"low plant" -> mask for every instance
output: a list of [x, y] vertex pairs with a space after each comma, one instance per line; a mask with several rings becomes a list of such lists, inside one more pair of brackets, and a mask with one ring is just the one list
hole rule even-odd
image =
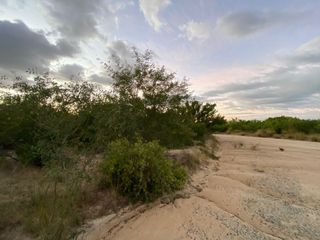
[[91, 179], [86, 170], [87, 163], [79, 164], [78, 162], [66, 167], [61, 165], [60, 162], [55, 163], [51, 161], [51, 164], [45, 168], [46, 174], [41, 182], [30, 190], [30, 199], [26, 206], [23, 220], [23, 224], [26, 231], [45, 240], [55, 240], [74, 239], [79, 232], [76, 228], [83, 223], [84, 216], [81, 208], [81, 204], [84, 203], [86, 196], [86, 187]]
[[132, 143], [125, 139], [115, 141], [110, 144], [106, 153], [105, 158], [102, 164], [103, 184], [114, 187], [119, 193], [127, 197], [133, 201], [150, 201], [164, 194], [173, 192], [173, 191], [181, 189], [186, 182], [187, 178], [187, 174], [185, 169], [182, 166], [165, 156], [165, 149], [159, 145], [158, 141], [153, 141], [144, 143], [142, 140]]
[[58, 239], [66, 239], [75, 234], [70, 230], [74, 227], [80, 225], [82, 218], [77, 208], [77, 196], [72, 196], [71, 192], [65, 191], [61, 192], [56, 190], [54, 185], [49, 185], [44, 188], [40, 188], [33, 191], [32, 197], [28, 209], [28, 216], [24, 220], [25, 229], [29, 232], [43, 239], [49, 240]]

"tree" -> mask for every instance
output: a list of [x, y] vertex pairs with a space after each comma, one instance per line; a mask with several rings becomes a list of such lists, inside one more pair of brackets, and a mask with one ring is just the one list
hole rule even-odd
[[111, 78], [115, 81], [112, 86], [115, 94], [121, 102], [129, 102], [137, 100], [141, 101], [145, 108], [161, 112], [165, 112], [169, 109], [176, 108], [189, 98], [189, 94], [186, 81], [185, 80], [181, 81], [176, 80], [175, 73], [168, 72], [164, 66], [156, 66], [152, 61], [152, 55], [151, 51], [147, 51], [141, 55], [137, 50], [133, 49], [134, 64], [131, 65], [126, 63], [121, 62], [119, 58], [113, 55], [113, 65], [109, 63], [105, 65]]
[[216, 104], [206, 103], [202, 103], [198, 101], [194, 100], [192, 101], [187, 101], [184, 107], [181, 108], [182, 112], [183, 115], [187, 118], [191, 120], [193, 128], [196, 133], [198, 137], [202, 137], [204, 135], [208, 132], [213, 132], [211, 131], [219, 130], [220, 127], [226, 123], [226, 121], [223, 116], [219, 115], [217, 112], [216, 108]]
[[[120, 61], [115, 55], [112, 61], [105, 65], [111, 78], [115, 81], [112, 86], [115, 101], [120, 109], [127, 109], [124, 111], [118, 111], [119, 115], [116, 126], [120, 125], [125, 126], [129, 123], [131, 135], [133, 133], [140, 135], [147, 140], [159, 140], [160, 143], [168, 147], [174, 147], [181, 146], [192, 143], [193, 133], [182, 117], [179, 112], [179, 108], [184, 105], [190, 96], [188, 90], [186, 80], [181, 81], [177, 80], [174, 73], [168, 72], [164, 66], [157, 66], [152, 61], [152, 54], [149, 50], [142, 54], [133, 48], [133, 53], [134, 63], [131, 65]], [[135, 136], [121, 136], [134, 140]]]

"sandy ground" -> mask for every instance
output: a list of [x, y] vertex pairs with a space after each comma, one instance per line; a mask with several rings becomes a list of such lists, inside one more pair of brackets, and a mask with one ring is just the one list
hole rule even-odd
[[188, 198], [176, 199], [173, 203], [150, 206], [142, 206], [134, 210], [125, 210], [117, 215], [110, 215], [95, 221], [82, 238], [90, 240], [110, 239], [119, 240], [136, 240], [204, 239], [219, 239], [223, 240], [234, 239], [254, 240], [259, 239], [320, 239], [320, 143], [226, 135], [216, 135], [220, 143], [219, 161], [213, 161], [206, 167], [198, 172], [193, 176], [191, 185], [195, 186], [196, 191], [191, 191]]

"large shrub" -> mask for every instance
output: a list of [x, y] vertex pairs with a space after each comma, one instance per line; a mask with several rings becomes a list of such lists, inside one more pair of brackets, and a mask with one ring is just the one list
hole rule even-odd
[[164, 153], [165, 149], [162, 147], [155, 141], [144, 143], [140, 140], [135, 143], [130, 143], [126, 138], [112, 142], [109, 146], [104, 160], [102, 164], [103, 182], [105, 184], [113, 186], [119, 193], [128, 197], [134, 201], [140, 200], [145, 201], [150, 201], [162, 195], [182, 188], [187, 179], [187, 175], [184, 168], [166, 157]]

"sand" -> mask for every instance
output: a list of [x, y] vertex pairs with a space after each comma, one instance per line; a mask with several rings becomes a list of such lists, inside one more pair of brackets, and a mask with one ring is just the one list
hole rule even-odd
[[[125, 209], [119, 213], [95, 220], [86, 231], [81, 239], [96, 240], [104, 239], [121, 240], [148, 240], [193, 239], [219, 239], [223, 240], [234, 239], [254, 240], [259, 239], [320, 239], [320, 143], [227, 135], [216, 135], [219, 142], [219, 160], [210, 162], [207, 166], [193, 175], [191, 184], [186, 190], [188, 197], [177, 199], [173, 202], [165, 204], [157, 203], [148, 206], [144, 205], [134, 209]], [[195, 186], [194, 191], [190, 190], [191, 186]]]

